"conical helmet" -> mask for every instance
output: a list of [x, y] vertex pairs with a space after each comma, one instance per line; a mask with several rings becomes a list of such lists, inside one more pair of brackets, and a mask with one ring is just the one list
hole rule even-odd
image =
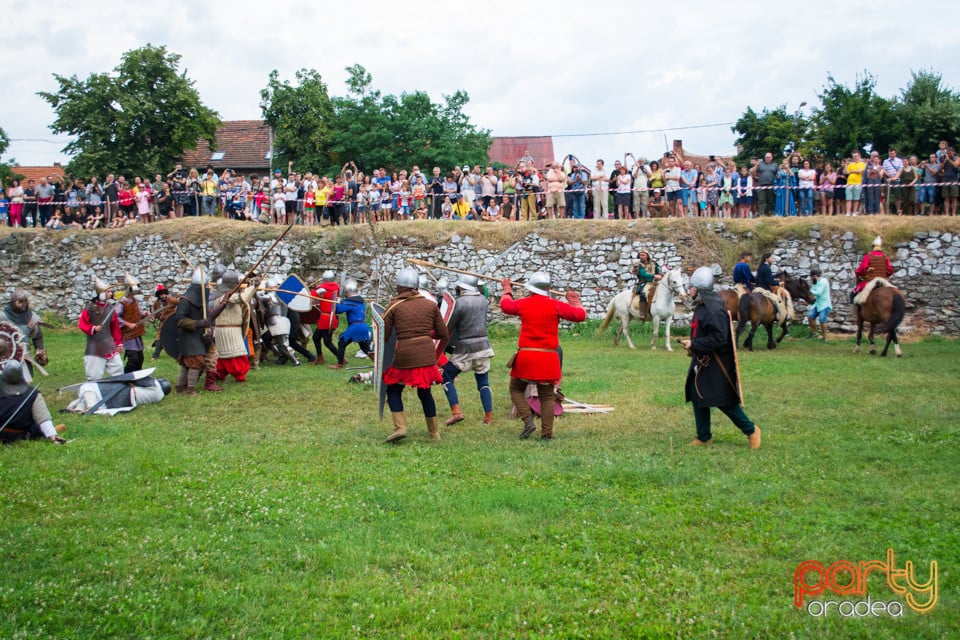
[[333, 270], [326, 270], [322, 273], [321, 278], [324, 283], [331, 283], [335, 281], [336, 275]]
[[418, 288], [419, 282], [419, 274], [413, 267], [405, 267], [398, 272], [396, 278], [396, 286], [414, 289]]
[[96, 294], [102, 294], [108, 291], [112, 288], [110, 284], [97, 276], [95, 276], [94, 281], [94, 286]]
[[872, 246], [876, 248], [880, 248], [882, 245], [882, 239], [880, 235], [876, 236], [872, 243]]
[[358, 284], [356, 280], [352, 279], [348, 279], [344, 284], [344, 295], [348, 297], [358, 294]]
[[461, 275], [457, 281], [456, 286], [464, 290], [474, 292], [478, 290], [478, 280], [476, 276], [470, 275]]
[[126, 288], [134, 292], [139, 292], [139, 281], [128, 273], [125, 273], [124, 279], [123, 281]]
[[545, 272], [539, 271], [534, 273], [529, 277], [524, 286], [530, 292], [538, 295], [549, 296], [550, 280], [550, 275]]

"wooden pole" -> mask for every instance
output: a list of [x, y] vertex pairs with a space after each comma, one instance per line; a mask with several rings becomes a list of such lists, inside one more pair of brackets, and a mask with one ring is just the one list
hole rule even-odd
[[[495, 276], [486, 275], [432, 263], [422, 260], [407, 257], [406, 261], [414, 265], [429, 268], [434, 268], [460, 274], [473, 276], [479, 278], [499, 282], [503, 279]], [[556, 296], [565, 296], [565, 292], [550, 289], [549, 293]], [[523, 286], [523, 283], [510, 281], [511, 285], [516, 286]]]

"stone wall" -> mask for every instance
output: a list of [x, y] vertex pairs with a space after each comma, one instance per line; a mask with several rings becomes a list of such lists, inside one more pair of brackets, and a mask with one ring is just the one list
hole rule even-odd
[[[650, 222], [619, 225], [617, 235], [577, 240], [551, 238], [548, 229], [534, 226], [509, 250], [479, 247], [490, 243], [477, 241], [485, 227], [472, 225], [436, 244], [421, 236], [404, 237], [382, 231], [377, 241], [358, 226], [350, 242], [335, 244], [325, 234], [309, 234], [281, 243], [275, 258], [267, 259], [274, 273], [296, 273], [309, 282], [327, 267], [359, 279], [365, 297], [387, 299], [392, 292], [391, 277], [410, 257], [469, 271], [484, 271], [522, 281], [527, 273], [540, 269], [553, 274], [553, 289], [573, 288], [580, 291], [584, 305], [592, 317], [602, 317], [610, 297], [633, 282], [632, 268], [641, 249], [646, 249], [658, 263], [671, 267], [680, 264], [688, 275], [701, 262], [713, 265], [720, 287], [729, 286], [732, 267], [715, 251], [717, 241], [733, 248], [746, 241], [752, 233], [737, 233], [716, 221], [704, 224], [707, 242], [681, 233], [647, 233], [642, 227]], [[0, 272], [7, 295], [18, 286], [31, 292], [33, 309], [71, 320], [77, 318], [84, 302], [91, 297], [94, 275], [119, 284], [127, 271], [139, 279], [148, 297], [159, 281], [175, 288], [184, 286], [192, 272], [174, 245], [175, 234], [166, 229], [159, 233], [131, 237], [121, 246], [106, 252], [104, 234], [64, 233], [53, 241], [50, 232], [18, 232], [0, 236]], [[960, 332], [960, 234], [922, 230], [907, 241], [885, 247], [896, 269], [892, 280], [907, 292], [908, 308], [904, 331], [916, 329], [952, 335]], [[814, 225], [806, 237], [789, 237], [774, 241], [774, 270], [805, 276], [813, 265], [820, 267], [832, 286], [834, 311], [831, 317], [834, 330], [853, 330], [848, 314], [847, 294], [853, 284], [853, 271], [864, 253], [852, 230], [822, 234]], [[208, 267], [218, 262], [232, 262], [242, 270], [257, 260], [271, 243], [270, 239], [231, 239], [228, 249], [222, 237], [180, 246], [190, 260]], [[679, 305], [677, 321], [683, 323], [689, 314]]]

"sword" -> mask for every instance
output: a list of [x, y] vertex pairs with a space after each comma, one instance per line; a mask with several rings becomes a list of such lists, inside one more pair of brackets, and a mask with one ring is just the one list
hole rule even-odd
[[[411, 258], [406, 258], [406, 261], [414, 265], [429, 268], [434, 268], [464, 275], [471, 275], [478, 278], [500, 282], [501, 278], [458, 269], [452, 267], [435, 264], [427, 261]], [[549, 293], [558, 296], [564, 296], [565, 292], [553, 290], [549, 290]], [[516, 286], [523, 286], [523, 283], [511, 281], [511, 285]]]
[[731, 332], [731, 341], [733, 348], [733, 352], [735, 368], [735, 372], [737, 377], [737, 388], [740, 398], [740, 402], [741, 406], [745, 406], [744, 397], [742, 387], [742, 378], [740, 373], [740, 369], [737, 345], [736, 342], [736, 335], [733, 331], [733, 326], [732, 315], [728, 310], [727, 312], [730, 332]]
[[[33, 393], [27, 393], [24, 399], [17, 408], [7, 419], [0, 428], [1, 433], [10, 423], [14, 418], [32, 397], [35, 397]], [[34, 392], [38, 390], [39, 384], [30, 389]]]
[[521, 241], [517, 241], [510, 246], [496, 257], [488, 259], [479, 269], [479, 273], [487, 273], [495, 267], [499, 265], [505, 257], [521, 244]]

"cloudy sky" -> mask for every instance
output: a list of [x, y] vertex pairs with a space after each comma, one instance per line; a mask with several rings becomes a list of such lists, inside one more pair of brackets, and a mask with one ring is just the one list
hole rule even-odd
[[386, 94], [425, 90], [436, 101], [460, 88], [471, 96], [466, 111], [473, 122], [496, 136], [553, 135], [557, 156], [572, 152], [585, 161], [601, 157], [609, 162], [628, 151], [649, 156], [662, 152], [665, 140], [683, 139], [686, 150], [704, 155], [733, 152], [732, 124], [748, 106], [811, 110], [829, 74], [850, 87], [865, 69], [876, 75], [880, 95], [896, 96], [915, 70], [936, 69], [955, 90], [960, 82], [960, 30], [935, 18], [960, 17], [960, 12], [882, 0], [833, 2], [611, 2], [555, 0], [549, 3], [491, 0], [468, 3], [370, 0], [358, 4], [292, 0], [129, 3], [91, 0], [83, 3], [49, 0], [41, 6], [25, 3], [3, 10], [8, 23], [0, 36], [2, 102], [0, 125], [13, 141], [4, 157], [28, 166], [68, 160], [60, 150], [67, 141], [48, 130], [55, 114], [35, 93], [57, 89], [52, 74], [86, 76], [114, 69], [122, 53], [152, 42], [176, 53], [203, 100], [224, 119], [259, 119], [259, 94], [273, 68], [289, 80], [300, 67], [319, 70], [332, 94], [345, 94], [345, 67], [359, 62], [372, 74], [374, 86]]

